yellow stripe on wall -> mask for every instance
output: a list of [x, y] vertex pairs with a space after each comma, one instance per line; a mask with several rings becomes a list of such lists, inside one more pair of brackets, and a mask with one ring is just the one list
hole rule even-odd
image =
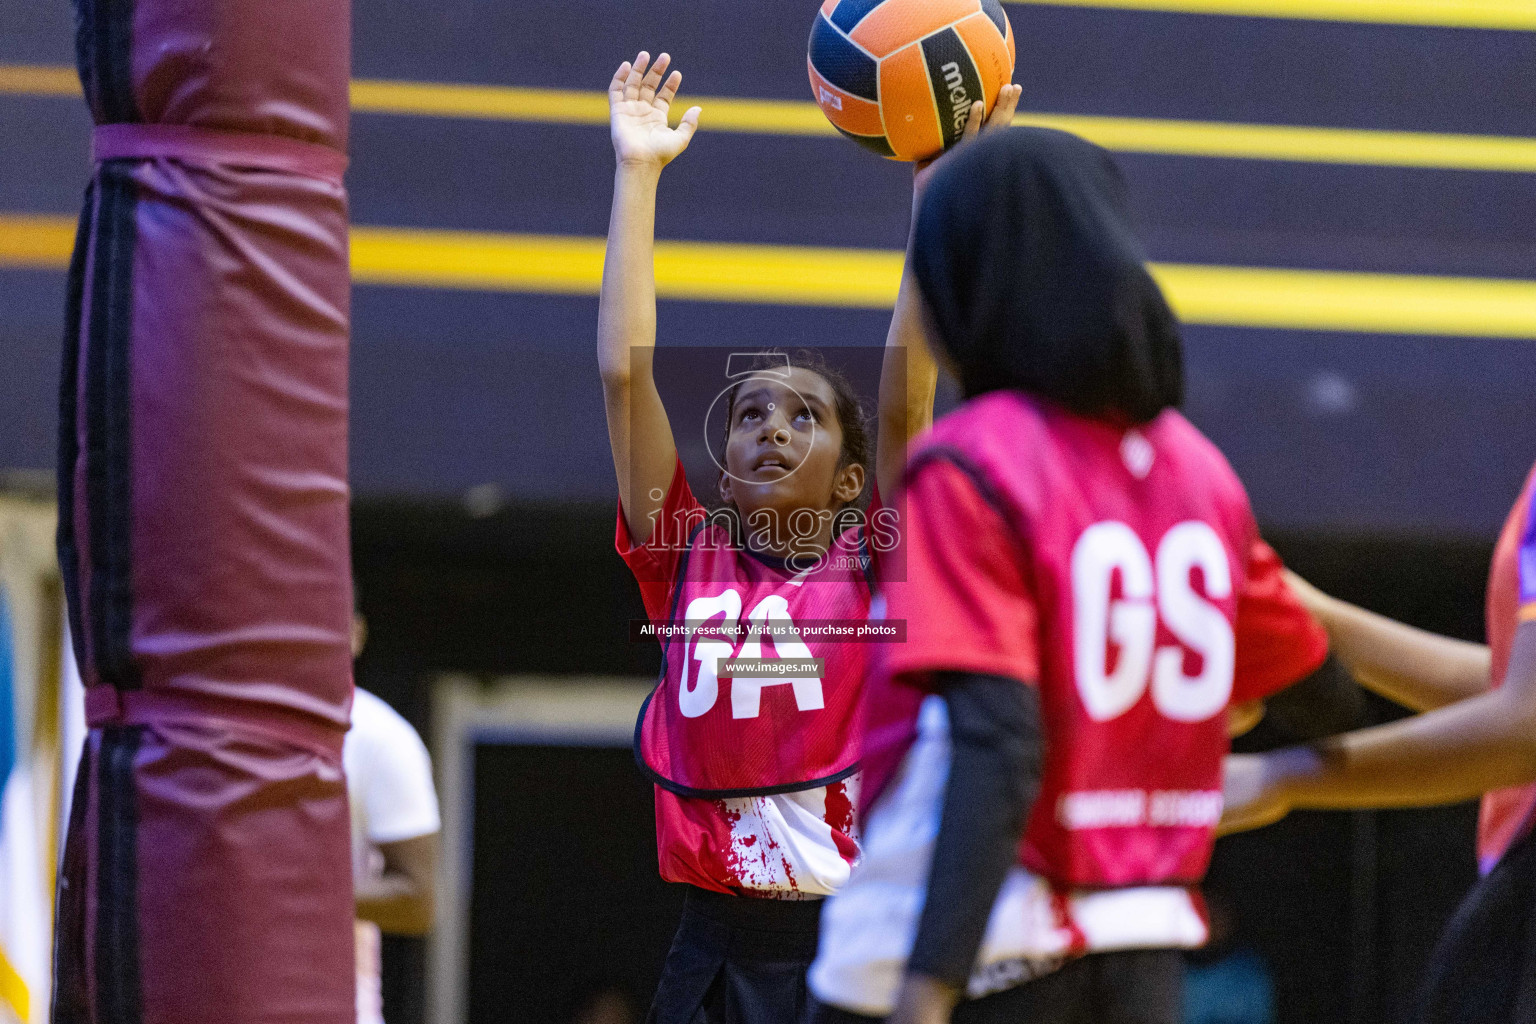
[[[1536, 173], [1536, 139], [1447, 133], [1407, 132], [1024, 112], [1015, 122], [1071, 131], [1113, 151], [1171, 155]], [[404, 82], [358, 81], [353, 86], [354, 109], [374, 112], [601, 125], [607, 122], [606, 98], [602, 93]], [[716, 97], [687, 97], [678, 103], [703, 107], [703, 130], [832, 137], [836, 134], [817, 106], [809, 102], [771, 101]]]
[[1293, 126], [1024, 113], [1015, 122], [1057, 128], [1078, 134], [1112, 151], [1185, 156], [1526, 173], [1536, 172], [1536, 139], [1444, 133], [1400, 132]]
[[1151, 269], [1183, 320], [1197, 324], [1327, 331], [1528, 339], [1536, 339], [1536, 281], [1172, 264], [1154, 264]]
[[[1529, 173], [1536, 173], [1536, 138], [1374, 130], [1025, 112], [1015, 122], [1071, 131], [1114, 151], [1180, 156]], [[599, 126], [607, 123], [607, 99], [602, 92], [404, 81], [358, 80], [352, 83], [353, 110], [378, 114]], [[685, 97], [675, 109], [697, 104], [705, 109], [700, 125], [707, 131], [823, 137], [837, 135], [815, 104], [807, 102], [716, 97]], [[78, 86], [70, 69], [0, 65], [0, 94], [78, 96]]]
[[[573, 124], [607, 125], [609, 117], [607, 96], [603, 92], [384, 80], [354, 80], [351, 89], [352, 110], [372, 113]], [[707, 109], [711, 130], [753, 133], [836, 137], [836, 132], [815, 104], [808, 102], [717, 97], [683, 97], [674, 107], [678, 114], [695, 104]]]
[[[596, 294], [601, 282], [605, 241], [601, 238], [357, 228], [352, 237], [354, 280], [362, 283], [571, 294]], [[901, 270], [902, 254], [896, 251], [661, 241], [656, 246], [655, 266], [658, 296], [674, 299], [867, 308], [891, 306]]]
[[0, 94], [71, 97], [80, 97], [81, 90], [76, 70], [67, 67], [0, 64]]
[[[1051, 127], [1073, 132], [1114, 151], [1187, 156], [1536, 173], [1536, 138], [1375, 130], [1023, 112], [1015, 123]], [[359, 81], [353, 84], [353, 109], [368, 112], [576, 124], [605, 125], [608, 119], [606, 95], [592, 92], [391, 81]], [[837, 134], [815, 103], [686, 96], [675, 105], [679, 111], [696, 104], [703, 108], [700, 127], [706, 131], [833, 137]]]
[[[1536, 281], [1163, 263], [1150, 267], [1179, 316], [1190, 324], [1261, 328], [1536, 340]], [[368, 285], [595, 296], [601, 283], [604, 243], [602, 238], [357, 227], [351, 236], [354, 281]], [[892, 306], [900, 274], [902, 253], [889, 250], [662, 241], [656, 247], [657, 291], [662, 298], [735, 303], [882, 309]], [[60, 269], [67, 265], [75, 225], [67, 219], [0, 215], [0, 267]]]
[[1529, 0], [1003, 0], [1008, 4], [1062, 6], [1310, 20], [1391, 24], [1416, 26], [1531, 31], [1536, 30], [1536, 6]]
[[0, 948], [0, 1005], [8, 1007], [18, 1020], [23, 1022], [30, 1021], [30, 994], [27, 986], [21, 976], [8, 959], [3, 948]]
[[352, 110], [362, 112], [477, 119], [590, 124], [606, 124], [608, 120], [608, 101], [605, 93], [463, 84], [376, 80], [354, 80], [351, 85]]
[[74, 244], [75, 224], [66, 218], [9, 214], [0, 214], [0, 268], [33, 269], [51, 269], [67, 267]]

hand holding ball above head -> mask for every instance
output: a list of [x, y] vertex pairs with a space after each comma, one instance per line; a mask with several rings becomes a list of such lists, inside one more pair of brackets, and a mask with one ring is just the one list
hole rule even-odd
[[991, 114], [1011, 79], [1016, 61], [1013, 34], [1000, 0], [825, 0], [812, 28], [808, 56], [810, 83], [817, 102], [837, 131], [885, 157], [907, 161], [932, 160], [964, 137], [975, 103], [983, 103], [983, 118]]

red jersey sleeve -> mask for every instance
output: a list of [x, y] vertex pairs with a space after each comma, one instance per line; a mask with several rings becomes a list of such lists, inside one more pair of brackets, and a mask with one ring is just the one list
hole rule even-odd
[[1525, 518], [1523, 527], [1520, 531], [1517, 553], [1518, 598], [1519, 602], [1518, 622], [1536, 621], [1536, 488], [1528, 488], [1524, 496], [1522, 514]]
[[1017, 540], [1001, 513], [988, 502], [963, 470], [946, 461], [934, 461], [921, 468], [910, 482], [905, 497], [905, 519], [901, 526], [906, 578], [888, 583], [883, 591], [887, 604], [886, 619], [906, 621], [906, 642], [882, 646], [881, 657], [888, 675], [925, 676], [936, 671], [961, 671], [1009, 677], [1032, 683], [1039, 679], [1038, 612], [1017, 551]]
[[1251, 542], [1246, 581], [1237, 603], [1235, 672], [1232, 702], [1237, 703], [1265, 698], [1307, 677], [1322, 664], [1328, 653], [1328, 639], [1322, 627], [1308, 612], [1285, 581], [1281, 559], [1255, 532]]
[[706, 511], [693, 495], [679, 459], [661, 509], [654, 519], [652, 532], [645, 544], [636, 545], [628, 528], [621, 499], [618, 506], [614, 546], [637, 580], [648, 617], [654, 622], [665, 621], [670, 613], [670, 601], [679, 565], [694, 529], [704, 518]]

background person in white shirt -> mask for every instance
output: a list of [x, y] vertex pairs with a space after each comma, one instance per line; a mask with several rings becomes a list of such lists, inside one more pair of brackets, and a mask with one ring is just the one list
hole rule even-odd
[[[352, 712], [352, 725], [344, 740], [343, 759], [351, 808], [353, 862], [356, 905], [357, 1008], [359, 1024], [383, 1024], [381, 986], [381, 932], [421, 936], [432, 928], [440, 819], [428, 751], [413, 727], [379, 697], [357, 687]], [[354, 657], [361, 653], [366, 634], [365, 620], [356, 615], [353, 632]]]

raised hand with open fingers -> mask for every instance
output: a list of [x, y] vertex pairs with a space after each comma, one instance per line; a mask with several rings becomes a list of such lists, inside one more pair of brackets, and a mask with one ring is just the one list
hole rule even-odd
[[609, 86], [611, 133], [617, 160], [622, 164], [663, 167], [686, 149], [698, 125], [701, 108], [695, 106], [687, 110], [676, 128], [670, 127], [668, 113], [682, 79], [680, 72], [667, 73], [672, 59], [664, 52], [652, 62], [648, 53], [642, 50], [633, 61], [627, 61], [619, 66]]

